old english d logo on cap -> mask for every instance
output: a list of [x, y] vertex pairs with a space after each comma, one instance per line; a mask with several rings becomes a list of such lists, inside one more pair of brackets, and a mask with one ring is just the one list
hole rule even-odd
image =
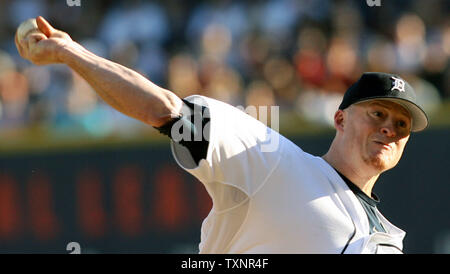
[[391, 90], [393, 90], [395, 89], [401, 92], [405, 92], [405, 81], [400, 78], [392, 77], [391, 78], [394, 82], [393, 81], [393, 86]]

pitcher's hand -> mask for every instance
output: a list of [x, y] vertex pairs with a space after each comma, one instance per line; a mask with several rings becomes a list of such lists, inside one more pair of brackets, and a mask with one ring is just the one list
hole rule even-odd
[[39, 16], [36, 20], [39, 29], [41, 33], [37, 32], [33, 32], [28, 35], [20, 42], [16, 32], [15, 39], [15, 43], [20, 55], [34, 64], [39, 65], [53, 64], [62, 62], [59, 57], [59, 53], [67, 46], [73, 42], [70, 36], [66, 33], [52, 27], [43, 17]]

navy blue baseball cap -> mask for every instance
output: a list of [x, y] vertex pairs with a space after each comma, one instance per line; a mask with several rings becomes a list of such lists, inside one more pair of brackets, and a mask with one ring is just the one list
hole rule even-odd
[[428, 119], [426, 113], [418, 103], [414, 89], [403, 79], [400, 76], [392, 74], [376, 72], [366, 72], [347, 90], [339, 107], [339, 109], [345, 109], [353, 104], [371, 100], [387, 100], [398, 104], [404, 107], [408, 111], [412, 118], [411, 132], [417, 132], [426, 128], [428, 124]]

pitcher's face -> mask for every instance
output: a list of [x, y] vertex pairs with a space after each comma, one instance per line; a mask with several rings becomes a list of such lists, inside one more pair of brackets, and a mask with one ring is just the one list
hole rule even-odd
[[364, 165], [372, 167], [379, 171], [380, 173], [394, 167], [400, 159], [410, 135], [411, 123], [411, 118], [408, 112], [400, 105], [390, 101], [384, 100], [372, 100], [355, 104], [346, 109], [345, 121], [345, 125], [343, 133], [344, 143], [349, 156], [358, 165]]

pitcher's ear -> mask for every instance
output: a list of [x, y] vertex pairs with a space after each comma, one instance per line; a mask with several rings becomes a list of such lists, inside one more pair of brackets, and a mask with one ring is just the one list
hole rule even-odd
[[334, 119], [334, 127], [335, 127], [337, 131], [344, 131], [344, 127], [347, 114], [344, 110], [339, 109], [335, 112]]

